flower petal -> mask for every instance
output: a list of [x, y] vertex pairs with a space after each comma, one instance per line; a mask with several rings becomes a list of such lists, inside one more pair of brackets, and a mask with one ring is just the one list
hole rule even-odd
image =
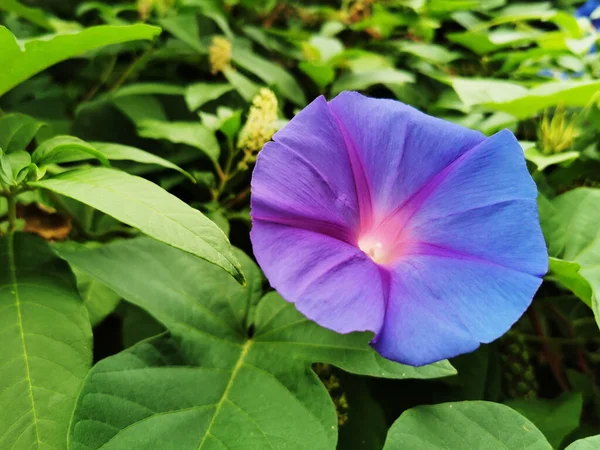
[[[413, 241], [430, 244], [473, 256], [541, 277], [547, 272], [548, 257], [539, 221], [536, 199], [537, 189], [527, 170], [522, 150], [512, 133], [506, 130], [493, 136], [464, 154], [443, 173], [438, 174], [402, 208], [403, 217], [399, 219], [409, 223], [403, 234]], [[396, 221], [395, 226], [402, 226]], [[409, 257], [410, 251], [404, 256]]]
[[474, 147], [485, 139], [483, 134], [440, 119], [434, 118], [398, 101], [369, 98], [354, 92], [343, 92], [328, 103], [339, 122], [348, 142], [352, 142], [359, 155], [371, 191], [375, 212], [385, 215], [407, 199], [423, 186], [428, 180], [442, 170], [466, 151]]
[[389, 299], [383, 328], [372, 344], [383, 356], [402, 363], [419, 366], [472, 351], [482, 343], [488, 343], [505, 333], [527, 308], [542, 281], [540, 278], [491, 263], [456, 255], [440, 254], [414, 256], [396, 266], [391, 275]]
[[523, 151], [513, 134], [507, 130], [503, 130], [466, 152], [443, 171], [431, 179], [417, 195], [410, 199], [408, 207], [415, 212], [410, 222], [415, 225], [437, 218], [507, 201], [522, 199], [537, 199], [537, 188], [527, 169]]
[[252, 180], [252, 218], [298, 227], [324, 233], [346, 241], [352, 240], [352, 231], [356, 226], [358, 215], [357, 198], [352, 169], [349, 162], [344, 140], [337, 123], [323, 97], [319, 97], [291, 120], [284, 128], [274, 135], [274, 142], [268, 143], [259, 154]]
[[353, 246], [328, 236], [310, 231], [290, 227], [254, 219], [251, 235], [254, 252], [260, 265], [273, 287], [288, 301], [295, 303], [298, 310], [312, 320], [325, 327], [341, 333], [356, 331], [372, 331], [376, 333], [381, 329], [385, 309], [384, 290], [380, 270], [363, 252]]
[[548, 260], [546, 245], [539, 224], [537, 203], [534, 199], [510, 201], [472, 209], [430, 221], [410, 230], [408, 234], [418, 241], [405, 251], [403, 258], [409, 260], [416, 254], [430, 253], [431, 248], [435, 251], [444, 250], [455, 254], [483, 260], [536, 276], [541, 277], [547, 272]]

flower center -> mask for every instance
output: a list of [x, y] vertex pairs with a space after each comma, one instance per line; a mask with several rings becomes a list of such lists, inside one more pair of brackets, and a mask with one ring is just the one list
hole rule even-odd
[[365, 235], [358, 239], [358, 247], [375, 262], [379, 264], [386, 264], [390, 262], [395, 258], [391, 251], [393, 247], [374, 236]]
[[397, 215], [390, 219], [386, 219], [368, 228], [361, 230], [358, 236], [356, 245], [361, 250], [375, 262], [380, 265], [389, 266], [394, 264], [401, 258], [411, 252], [416, 240], [411, 231], [405, 228], [406, 220], [405, 216], [401, 215]]

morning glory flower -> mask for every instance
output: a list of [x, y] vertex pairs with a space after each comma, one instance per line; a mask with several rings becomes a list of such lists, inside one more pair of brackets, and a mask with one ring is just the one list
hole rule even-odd
[[275, 135], [259, 154], [252, 181], [251, 213], [253, 222], [251, 236], [255, 256], [273, 287], [308, 318], [336, 332], [373, 331], [372, 346], [386, 358], [412, 365], [423, 365], [470, 351], [501, 336], [527, 309], [547, 270], [547, 253], [539, 222], [536, 202], [537, 190], [527, 170], [522, 148], [508, 129], [487, 138], [478, 132], [429, 116], [397, 101], [370, 98], [346, 91], [329, 102], [319, 96]]

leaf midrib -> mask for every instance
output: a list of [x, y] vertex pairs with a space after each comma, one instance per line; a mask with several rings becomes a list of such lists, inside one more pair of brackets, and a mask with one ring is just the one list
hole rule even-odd
[[24, 330], [21, 309], [21, 303], [19, 295], [15, 264], [14, 259], [14, 233], [10, 233], [7, 240], [8, 244], [7, 246], [9, 263], [10, 281], [13, 291], [17, 314], [19, 333], [22, 345], [25, 365], [26, 376], [28, 387], [29, 395], [32, 407], [33, 421], [33, 425], [35, 430], [37, 447], [40, 448], [41, 441], [39, 431], [37, 415], [33, 393], [33, 386], [31, 376], [30, 367]]
[[225, 401], [228, 400], [228, 395], [238, 372], [244, 363], [244, 360], [247, 355], [249, 350], [253, 342], [250, 338], [243, 346], [238, 359], [233, 369], [229, 380], [221, 397], [216, 405], [215, 411], [209, 423], [202, 439], [198, 446], [198, 450], [201, 450], [208, 436], [211, 435], [211, 429], [215, 422]]

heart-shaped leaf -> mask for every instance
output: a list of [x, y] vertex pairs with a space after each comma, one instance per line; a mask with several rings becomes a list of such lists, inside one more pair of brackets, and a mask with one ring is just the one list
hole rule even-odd
[[448, 403], [430, 406], [418, 406], [403, 413], [390, 429], [383, 450], [440, 450], [495, 449], [549, 450], [553, 449], [540, 431], [528, 420], [515, 411], [505, 405], [482, 401], [464, 401], [466, 402]]
[[96, 278], [131, 302], [143, 308], [168, 328], [171, 335], [150, 339], [100, 363], [93, 369], [81, 393], [75, 413], [71, 435], [72, 448], [142, 448], [149, 446], [180, 450], [217, 447], [230, 449], [304, 449], [310, 441], [310, 449], [334, 449], [337, 437], [336, 413], [327, 391], [310, 367], [313, 362], [325, 362], [358, 374], [395, 378], [426, 378], [450, 375], [455, 372], [447, 361], [415, 369], [383, 359], [367, 344], [372, 336], [367, 333], [338, 334], [309, 321], [274, 292], [260, 298], [262, 279], [257, 267], [241, 252], [236, 252], [248, 277], [248, 286], [241, 287], [215, 267], [147, 237], [108, 245], [100, 249], [60, 252], [72, 265]]
[[4, 406], [0, 415], [0, 449], [67, 449], [67, 430], [78, 391], [91, 363], [91, 329], [86, 309], [78, 293], [73, 275], [65, 262], [57, 258], [44, 241], [32, 235], [17, 233], [0, 237], [0, 327], [2, 339], [0, 350], [0, 403]]

